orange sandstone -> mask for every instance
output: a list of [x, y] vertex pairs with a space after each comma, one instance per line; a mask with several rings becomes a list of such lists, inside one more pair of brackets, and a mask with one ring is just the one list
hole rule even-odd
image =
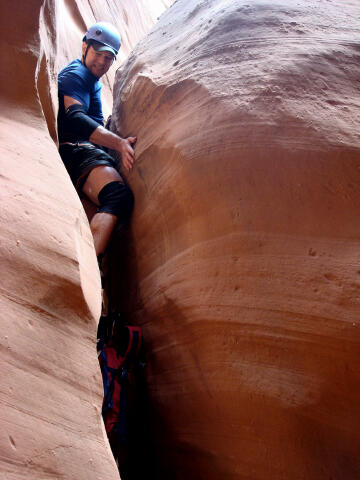
[[359, 247], [360, 114], [359, 93], [360, 71], [360, 7], [357, 1], [313, 0], [198, 1], [177, 0], [147, 37], [140, 42], [116, 77], [113, 128], [125, 135], [138, 135], [136, 168], [128, 177], [136, 199], [129, 266], [133, 290], [126, 308], [143, 328], [148, 344], [147, 380], [150, 393], [159, 472], [157, 478], [292, 480], [359, 479], [360, 398]]
[[[114, 480], [120, 478], [109, 448], [101, 418], [102, 386], [95, 345], [97, 323], [100, 313], [100, 281], [92, 238], [86, 216], [57, 152], [55, 123], [57, 107], [56, 73], [61, 61], [77, 56], [69, 47], [76, 43], [81, 44], [80, 28], [94, 22], [94, 12], [102, 19], [110, 20], [115, 10], [119, 15], [116, 21], [123, 23], [129, 2], [114, 2], [102, 10], [104, 2], [64, 2], [68, 11], [67, 28], [79, 26], [69, 44], [64, 44], [65, 29], [61, 25], [59, 10], [63, 2], [32, 0], [21, 2], [2, 0], [0, 22], [1, 39], [0, 102], [0, 154], [1, 164], [0, 187], [1, 203], [0, 226], [0, 250], [2, 265], [0, 304], [1, 329], [0, 338], [0, 478], [5, 480], [43, 480], [52, 478], [74, 480]], [[132, 17], [135, 32], [128, 29], [125, 44], [129, 48], [148, 24], [148, 14], [145, 21]]]

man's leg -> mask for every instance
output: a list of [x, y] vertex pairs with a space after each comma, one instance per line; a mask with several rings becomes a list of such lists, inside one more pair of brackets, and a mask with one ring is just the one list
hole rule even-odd
[[[95, 205], [100, 206], [98, 195], [105, 185], [115, 181], [123, 183], [123, 181], [119, 173], [112, 167], [104, 165], [96, 167], [91, 171], [86, 180], [83, 187], [83, 191], [86, 195]], [[112, 214], [104, 212], [98, 212], [93, 217], [90, 223], [90, 226], [93, 236], [96, 254], [97, 255], [105, 253], [106, 248], [110, 240], [113, 231], [116, 225], [118, 218]]]
[[95, 250], [97, 256], [104, 253], [110, 240], [113, 231], [116, 225], [117, 221], [117, 217], [105, 212], [100, 213], [96, 213], [90, 222], [90, 226], [94, 241]]

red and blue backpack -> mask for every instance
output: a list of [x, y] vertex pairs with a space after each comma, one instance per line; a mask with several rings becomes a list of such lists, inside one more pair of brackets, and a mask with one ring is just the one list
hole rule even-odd
[[99, 328], [99, 332], [98, 349], [100, 350], [99, 357], [103, 380], [104, 390], [104, 397], [102, 411], [106, 432], [114, 438], [120, 443], [126, 441], [128, 436], [127, 425], [127, 420], [129, 405], [129, 396], [131, 388], [135, 384], [134, 373], [134, 369], [139, 360], [142, 339], [140, 327], [120, 325], [115, 321], [111, 323], [111, 332], [109, 335], [109, 325], [105, 328]]

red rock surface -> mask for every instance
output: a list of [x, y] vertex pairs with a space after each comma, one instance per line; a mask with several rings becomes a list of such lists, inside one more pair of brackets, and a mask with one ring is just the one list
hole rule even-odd
[[[68, 177], [49, 133], [56, 139], [55, 123], [57, 104], [56, 69], [63, 59], [72, 57], [71, 42], [79, 41], [80, 27], [95, 20], [92, 14], [101, 15], [103, 2], [65, 2], [68, 10], [78, 12], [67, 18], [67, 30], [59, 31], [61, 2], [30, 0], [19, 2], [2, 0], [0, 22], [1, 39], [0, 60], [0, 143], [1, 177], [0, 251], [2, 262], [2, 276], [0, 302], [1, 329], [0, 342], [0, 478], [6, 480], [37, 479], [110, 480], [119, 478], [107, 441], [101, 418], [102, 385], [95, 347], [96, 329], [100, 311], [100, 280], [91, 235], [85, 213]], [[141, 16], [132, 20], [137, 32], [127, 31], [125, 45], [129, 49], [149, 20], [147, 14], [144, 21]], [[112, 11], [119, 14], [118, 21], [122, 26], [129, 3], [118, 1], [103, 11], [108, 20]], [[64, 37], [76, 24], [78, 28], [65, 46]], [[62, 46], [57, 54], [57, 41]]]
[[129, 263], [133, 292], [126, 308], [143, 328], [148, 347], [147, 380], [150, 392], [156, 454], [159, 466], [157, 479], [231, 479], [354, 480], [360, 478], [360, 393], [359, 252], [360, 109], [359, 96], [360, 68], [360, 7], [358, 1], [312, 0], [199, 1], [178, 0], [164, 15], [155, 28], [137, 47], [116, 77], [113, 128], [125, 135], [138, 135], [136, 167], [128, 177], [136, 198]]

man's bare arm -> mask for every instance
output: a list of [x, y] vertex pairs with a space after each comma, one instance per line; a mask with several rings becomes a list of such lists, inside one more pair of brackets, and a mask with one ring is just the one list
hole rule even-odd
[[[98, 144], [116, 151], [120, 153], [121, 155], [123, 165], [128, 171], [132, 168], [134, 161], [134, 151], [132, 146], [136, 141], [136, 137], [129, 137], [124, 139], [117, 135], [107, 130], [103, 127], [99, 125], [93, 132], [88, 139], [93, 143]], [[77, 100], [68, 96], [64, 96], [64, 102], [65, 110], [69, 108], [71, 105], [78, 104], [82, 104]]]
[[76, 104], [80, 104], [81, 106], [81, 102], [69, 96], [64, 95], [64, 102], [65, 110], [67, 110], [70, 106]]

